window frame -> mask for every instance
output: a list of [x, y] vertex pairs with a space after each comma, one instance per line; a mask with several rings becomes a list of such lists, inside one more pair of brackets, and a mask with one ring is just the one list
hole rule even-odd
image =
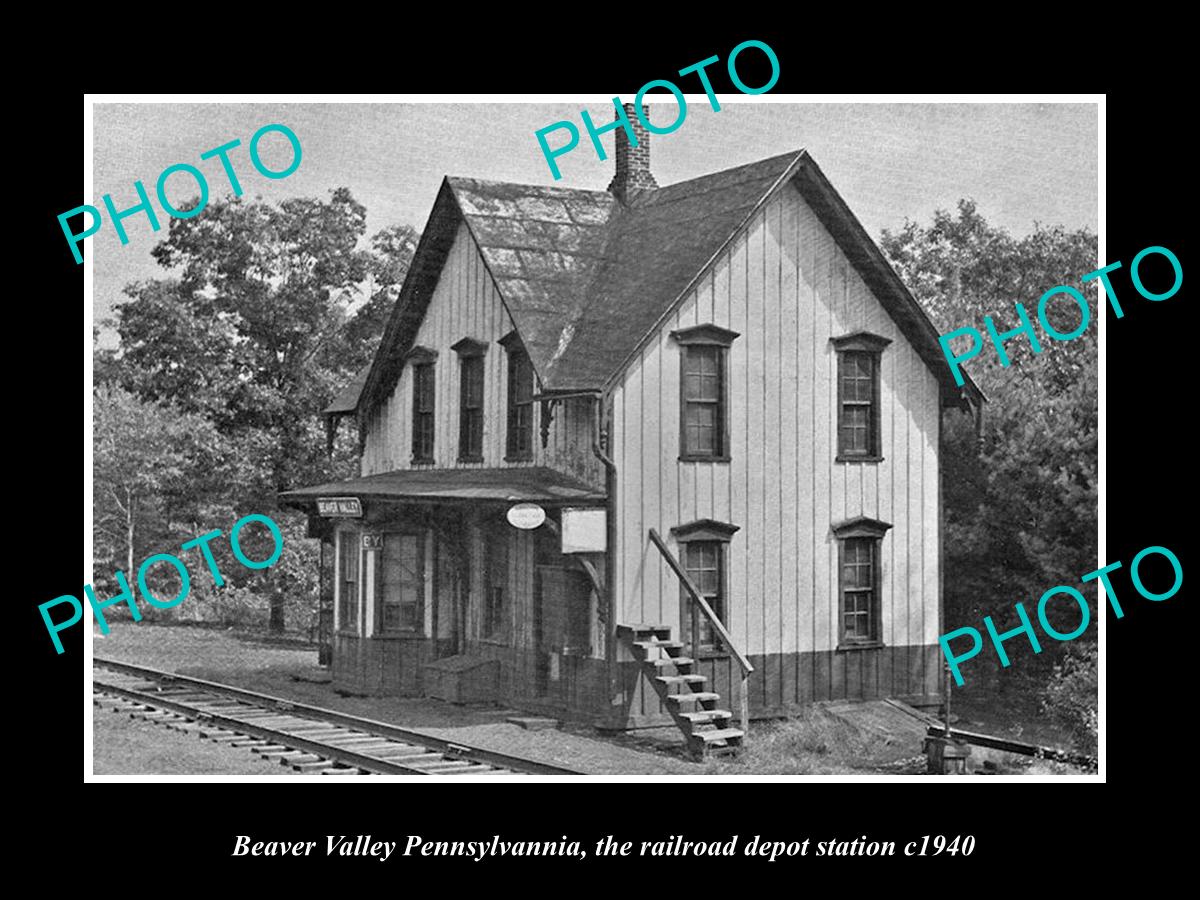
[[[672, 331], [670, 335], [679, 346], [680, 376], [679, 460], [687, 462], [730, 462], [729, 409], [729, 395], [728, 360], [730, 346], [740, 334], [710, 323]], [[687, 392], [688, 362], [693, 348], [714, 349], [717, 357], [718, 396], [715, 401], [688, 399]], [[701, 404], [715, 407], [714, 450], [700, 450], [689, 445], [688, 432], [688, 404]]]
[[[335, 631], [341, 634], [359, 636], [359, 622], [361, 614], [362, 590], [365, 569], [361, 533], [356, 531], [340, 530], [336, 532], [337, 544], [337, 626]], [[347, 584], [354, 584], [354, 597], [350, 604], [349, 622], [345, 613]], [[348, 551], [355, 563], [353, 567], [347, 566], [347, 558]], [[353, 580], [346, 579], [347, 572], [352, 569], [353, 573]]]
[[[534, 436], [536, 429], [535, 417], [537, 404], [534, 399], [537, 394], [537, 378], [531, 359], [518, 334], [514, 331], [499, 340], [507, 353], [505, 462], [524, 462], [533, 461], [535, 454]], [[518, 403], [515, 397], [516, 378], [523, 365], [528, 369], [529, 387], [529, 399]], [[523, 427], [515, 425], [515, 420], [519, 419], [521, 408], [528, 408], [528, 424]], [[518, 436], [527, 431], [528, 437], [528, 448], [523, 450]]]
[[[716, 549], [718, 593], [721, 609], [713, 609], [724, 627], [729, 631], [729, 544], [740, 526], [708, 519], [703, 519], [670, 529], [680, 551], [680, 564], [694, 584], [688, 559], [693, 544], [711, 545]], [[690, 647], [690, 652], [694, 658], [701, 659], [727, 658], [731, 655], [728, 647], [723, 646], [715, 635], [710, 635], [713, 643], [702, 643], [697, 647]], [[680, 609], [681, 628], [686, 644], [691, 642], [691, 631], [692, 602], [686, 587], [680, 584]], [[699, 623], [701, 632], [711, 627], [705, 618]], [[708, 602], [710, 596], [702, 593]]]
[[[832, 530], [838, 545], [837, 597], [836, 604], [838, 627], [838, 651], [881, 648], [885, 646], [882, 628], [882, 540], [892, 525], [882, 521], [860, 516], [834, 525]], [[858, 585], [848, 585], [846, 577], [846, 566], [852, 564], [847, 562], [847, 551], [851, 541], [865, 541], [870, 549], [870, 587], [865, 589]], [[846, 633], [846, 600], [849, 593], [861, 593], [869, 589], [871, 596], [868, 610], [869, 635], [865, 636]], [[856, 602], [854, 616], [860, 615]]]
[[[385, 638], [424, 636], [424, 613], [427, 600], [425, 592], [427, 562], [425, 558], [426, 540], [424, 532], [417, 529], [392, 529], [382, 532], [382, 545], [377, 552], [375, 570], [374, 637]], [[409, 625], [397, 627], [385, 627], [384, 606], [388, 605], [385, 599], [385, 577], [386, 565], [386, 557], [389, 538], [403, 538], [408, 537], [416, 540], [416, 555], [418, 570], [416, 576], [417, 592], [415, 625]], [[403, 607], [404, 603], [392, 603], [392, 605]]]
[[[406, 354], [405, 360], [412, 368], [412, 404], [411, 465], [429, 465], [435, 462], [437, 424], [436, 413], [436, 351], [423, 347], [415, 347]], [[429, 409], [422, 409], [422, 377], [429, 378], [428, 393]], [[427, 448], [422, 446], [422, 424], [428, 423], [429, 444]], [[427, 449], [427, 453], [420, 452]]]
[[[891, 343], [891, 339], [863, 331], [831, 339], [836, 355], [836, 387], [837, 393], [836, 422], [836, 463], [878, 463], [884, 460], [882, 444], [881, 417], [881, 371], [883, 350]], [[847, 399], [845, 390], [846, 364], [852, 356], [868, 359], [870, 366], [871, 399], [867, 401]], [[863, 451], [849, 449], [844, 442], [848, 406], [862, 406], [869, 404], [870, 408], [867, 424], [867, 449]]]
[[[459, 355], [459, 431], [457, 461], [465, 463], [477, 463], [484, 461], [484, 440], [486, 397], [486, 369], [484, 358], [488, 345], [471, 338], [464, 338], [450, 347]], [[472, 369], [478, 372], [479, 391], [478, 407], [468, 407], [469, 373]], [[478, 436], [478, 453], [470, 452], [471, 436]], [[477, 413], [477, 418], [473, 418], [472, 413]]]

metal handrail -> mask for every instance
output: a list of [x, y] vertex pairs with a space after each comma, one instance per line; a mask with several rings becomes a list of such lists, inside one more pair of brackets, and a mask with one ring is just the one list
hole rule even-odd
[[[755, 669], [749, 661], [735, 646], [731, 637], [681, 565], [661, 538], [655, 528], [649, 528], [649, 537], [679, 579], [689, 596], [694, 607], [698, 608], [708, 620], [713, 629], [739, 665], [743, 673], [740, 694], [740, 719], [743, 732], [748, 730], [748, 677]], [[693, 653], [697, 652], [697, 648], [693, 645]], [[693, 616], [693, 624], [697, 619]]]

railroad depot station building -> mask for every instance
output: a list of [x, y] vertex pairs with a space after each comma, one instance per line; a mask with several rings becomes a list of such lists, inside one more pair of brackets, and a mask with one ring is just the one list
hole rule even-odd
[[780, 716], [817, 700], [895, 697], [923, 706], [940, 702], [941, 564], [940, 434], [943, 410], [977, 408], [983, 399], [972, 381], [956, 388], [930, 321], [809, 154], [802, 150], [659, 188], [649, 169], [649, 137], [631, 112], [638, 146], [618, 128], [614, 179], [606, 192], [445, 178], [374, 361], [325, 411], [332, 431], [343, 416], [356, 418], [361, 448], [361, 478], [286, 491], [281, 501], [309, 514], [310, 536], [321, 539], [332, 618], [333, 686], [349, 692], [495, 702], [617, 729], [676, 723], [693, 749], [736, 747], [748, 716]]

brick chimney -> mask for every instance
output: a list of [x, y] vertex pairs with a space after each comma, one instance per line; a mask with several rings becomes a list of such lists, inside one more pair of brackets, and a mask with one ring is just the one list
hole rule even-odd
[[[633, 103], [624, 103], [623, 108], [637, 140], [637, 147], [631, 146], [626, 129], [620, 126], [614, 130], [615, 146], [615, 174], [607, 190], [623, 203], [627, 203], [640, 191], [657, 189], [658, 185], [650, 171], [650, 135], [636, 114]], [[614, 120], [619, 120], [619, 116], [614, 114]]]

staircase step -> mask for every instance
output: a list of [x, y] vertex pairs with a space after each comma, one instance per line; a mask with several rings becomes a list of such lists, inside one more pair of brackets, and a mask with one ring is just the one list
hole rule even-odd
[[[733, 716], [732, 711], [716, 709], [718, 710], [702, 710], [691, 712], [680, 712], [679, 716], [689, 721], [694, 725], [707, 724], [722, 720], [731, 720]], [[698, 734], [701, 732], [692, 732]]]
[[692, 658], [680, 656], [681, 657], [665, 657], [657, 659], [642, 660], [644, 664], [660, 668], [671, 666], [681, 666], [690, 665], [695, 662]]
[[685, 645], [681, 642], [670, 640], [660, 640], [656, 639], [648, 641], [634, 641], [633, 645], [638, 648], [645, 650], [660, 648], [665, 650], [678, 649], [682, 649]]
[[704, 684], [708, 680], [706, 676], [698, 674], [683, 674], [679, 675], [660, 675], [655, 677], [655, 681], [660, 682], [668, 686], [677, 685], [681, 686], [685, 684], [692, 685]]
[[670, 640], [671, 630], [670, 626], [658, 624], [620, 624], [617, 633], [633, 635], [635, 640], [644, 640], [648, 638], [660, 638], [666, 640]]
[[692, 739], [702, 741], [706, 744], [711, 744], [721, 742], [726, 742], [739, 741], [745, 735], [742, 730], [735, 728], [728, 728], [726, 729], [719, 729], [712, 731], [697, 732], [692, 735]]
[[704, 692], [685, 693], [668, 695], [665, 699], [669, 702], [673, 702], [678, 704], [687, 703], [698, 703], [706, 701], [715, 701], [720, 699], [720, 695], [712, 692]]

